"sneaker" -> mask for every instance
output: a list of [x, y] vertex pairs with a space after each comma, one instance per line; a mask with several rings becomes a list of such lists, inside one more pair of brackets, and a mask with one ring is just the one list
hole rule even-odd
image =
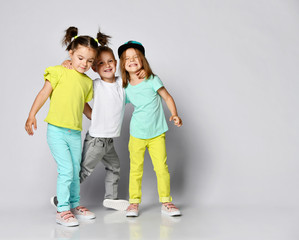
[[50, 203], [56, 208], [58, 204], [57, 196], [53, 196], [52, 198], [51, 196]]
[[138, 210], [139, 204], [130, 204], [126, 211], [127, 212], [126, 215], [128, 217], [137, 217], [138, 215]]
[[103, 202], [103, 206], [107, 208], [108, 208], [120, 211], [125, 211], [128, 207], [130, 205], [128, 201], [126, 200], [116, 199], [118, 200], [114, 199], [105, 199]]
[[79, 224], [78, 220], [76, 218], [71, 211], [65, 211], [61, 212], [57, 212], [56, 217], [56, 222], [61, 225], [70, 227], [74, 226], [78, 226]]
[[179, 216], [181, 215], [180, 211], [173, 203], [169, 202], [165, 203], [162, 203], [161, 212], [163, 214], [170, 216]]
[[84, 219], [89, 220], [87, 219], [92, 219], [96, 218], [95, 214], [87, 209], [88, 208], [81, 206], [77, 206], [79, 207], [73, 208], [72, 207], [71, 212], [79, 219]]

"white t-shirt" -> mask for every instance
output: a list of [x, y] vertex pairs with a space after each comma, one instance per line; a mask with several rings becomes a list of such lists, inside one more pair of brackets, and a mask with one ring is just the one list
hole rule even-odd
[[125, 92], [122, 86], [122, 80], [120, 77], [116, 77], [116, 82], [112, 83], [108, 83], [104, 81], [99, 78], [95, 79], [93, 83], [94, 95], [94, 100], [92, 112], [91, 127], [90, 125], [89, 132], [90, 136], [94, 137], [111, 138], [120, 136], [122, 122], [123, 120], [125, 105]]

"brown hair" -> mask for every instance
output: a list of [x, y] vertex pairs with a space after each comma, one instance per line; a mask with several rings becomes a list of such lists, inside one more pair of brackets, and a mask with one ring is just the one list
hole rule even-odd
[[[125, 67], [125, 63], [126, 51], [124, 51], [120, 57], [120, 71], [123, 83], [123, 87], [126, 88], [130, 79], [129, 73], [126, 71]], [[151, 67], [143, 53], [139, 50], [135, 48], [134, 48], [139, 57], [140, 57], [142, 65], [142, 69], [144, 70], [146, 74], [146, 78], [147, 78], [154, 74], [152, 71]]]
[[111, 37], [112, 36], [104, 35], [106, 34], [100, 32], [100, 29], [97, 35], [98, 40], [100, 45], [98, 48], [98, 55], [99, 57], [102, 52], [110, 52], [114, 58], [115, 60], [115, 57], [113, 51], [109, 46], [108, 48], [109, 40]]
[[98, 42], [100, 41], [99, 37], [100, 37], [98, 32], [97, 37], [97, 39], [95, 39], [89, 36], [78, 36], [78, 29], [75, 27], [71, 26], [65, 31], [65, 35], [62, 41], [63, 44], [67, 46], [66, 50], [68, 51], [77, 49], [79, 45], [86, 47], [91, 48], [97, 51], [98, 49]]

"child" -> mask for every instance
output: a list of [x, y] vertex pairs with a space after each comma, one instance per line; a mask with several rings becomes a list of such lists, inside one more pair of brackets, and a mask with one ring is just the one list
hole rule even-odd
[[[91, 125], [87, 133], [84, 141], [81, 166], [80, 179], [81, 184], [92, 172], [100, 161], [104, 164], [106, 172], [105, 181], [105, 194], [103, 203], [104, 207], [122, 211], [126, 210], [129, 205], [127, 200], [118, 199], [118, 183], [120, 175], [120, 162], [117, 154], [114, 148], [113, 138], [120, 136], [122, 122], [124, 114], [125, 96], [125, 92], [122, 86], [122, 79], [115, 76], [117, 62], [112, 49], [107, 46], [110, 37], [99, 32], [98, 37], [100, 45], [98, 49], [98, 56], [92, 69], [99, 74], [101, 78], [95, 79], [93, 83], [94, 95], [93, 111], [86, 102], [84, 114], [91, 120]], [[62, 65], [68, 68], [72, 68], [67, 59]], [[139, 77], [144, 78], [145, 76], [144, 71], [140, 71]], [[55, 198], [50, 201], [55, 204]]]
[[[170, 195], [170, 177], [166, 161], [167, 157], [165, 143], [165, 133], [168, 129], [163, 110], [161, 96], [166, 103], [172, 115], [169, 120], [173, 120], [175, 125], [179, 127], [183, 124], [179, 116], [178, 118], [175, 102], [164, 86], [160, 79], [153, 73], [148, 62], [145, 57], [145, 50], [141, 43], [134, 41], [129, 41], [119, 47], [118, 52], [120, 59], [120, 67], [123, 84], [126, 94], [126, 102], [133, 104], [134, 110], [130, 124], [130, 138], [129, 142], [130, 162], [130, 181], [129, 185], [130, 205], [127, 210], [127, 217], [138, 216], [138, 208], [141, 201], [141, 186], [143, 171], [144, 154], [147, 147], [151, 157], [157, 178], [158, 191], [160, 200], [162, 203], [161, 213], [172, 216], [176, 216], [181, 214], [178, 208], [172, 203], [172, 199]], [[144, 69], [148, 78], [146, 79], [140, 79], [135, 75], [139, 70]]]
[[74, 69], [70, 70], [60, 66], [48, 67], [44, 76], [45, 83], [42, 89], [38, 94], [33, 104], [25, 125], [25, 129], [29, 135], [33, 135], [32, 125], [37, 129], [36, 119], [35, 116], [39, 110], [50, 96], [50, 106], [48, 114], [45, 120], [48, 124], [47, 137], [47, 141], [53, 156], [57, 164], [58, 175], [57, 180], [57, 196], [58, 202], [56, 218], [57, 223], [67, 226], [75, 226], [79, 225], [77, 218], [90, 219], [95, 218], [95, 215], [86, 208], [80, 205], [80, 180], [79, 176], [80, 168], [82, 144], [81, 143], [82, 115], [85, 103], [92, 99], [93, 91], [92, 80], [83, 73], [89, 70], [97, 56], [98, 40], [87, 36], [77, 36], [79, 30], [74, 27], [69, 27], [66, 32], [63, 42], [66, 46]]

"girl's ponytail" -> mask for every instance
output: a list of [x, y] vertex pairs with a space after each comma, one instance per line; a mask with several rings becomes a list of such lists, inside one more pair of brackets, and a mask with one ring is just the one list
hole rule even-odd
[[[67, 46], [72, 42], [72, 38], [73, 38], [78, 35], [78, 29], [75, 27], [72, 26], [70, 27], [65, 31], [66, 33], [64, 37], [62, 42], [64, 46], [65, 45]], [[69, 50], [68, 48], [67, 50]]]
[[106, 35], [99, 30], [99, 32], [97, 34], [97, 39], [101, 47], [106, 46], [109, 44], [109, 40], [111, 37], [107, 35]]
[[97, 40], [89, 36], [78, 36], [78, 29], [75, 27], [71, 26], [64, 32], [66, 32], [64, 37], [62, 41], [63, 44], [67, 46], [66, 50], [68, 51], [72, 50], [72, 51], [76, 50], [78, 46], [82, 46], [91, 48], [97, 51], [98, 47], [98, 45]]

